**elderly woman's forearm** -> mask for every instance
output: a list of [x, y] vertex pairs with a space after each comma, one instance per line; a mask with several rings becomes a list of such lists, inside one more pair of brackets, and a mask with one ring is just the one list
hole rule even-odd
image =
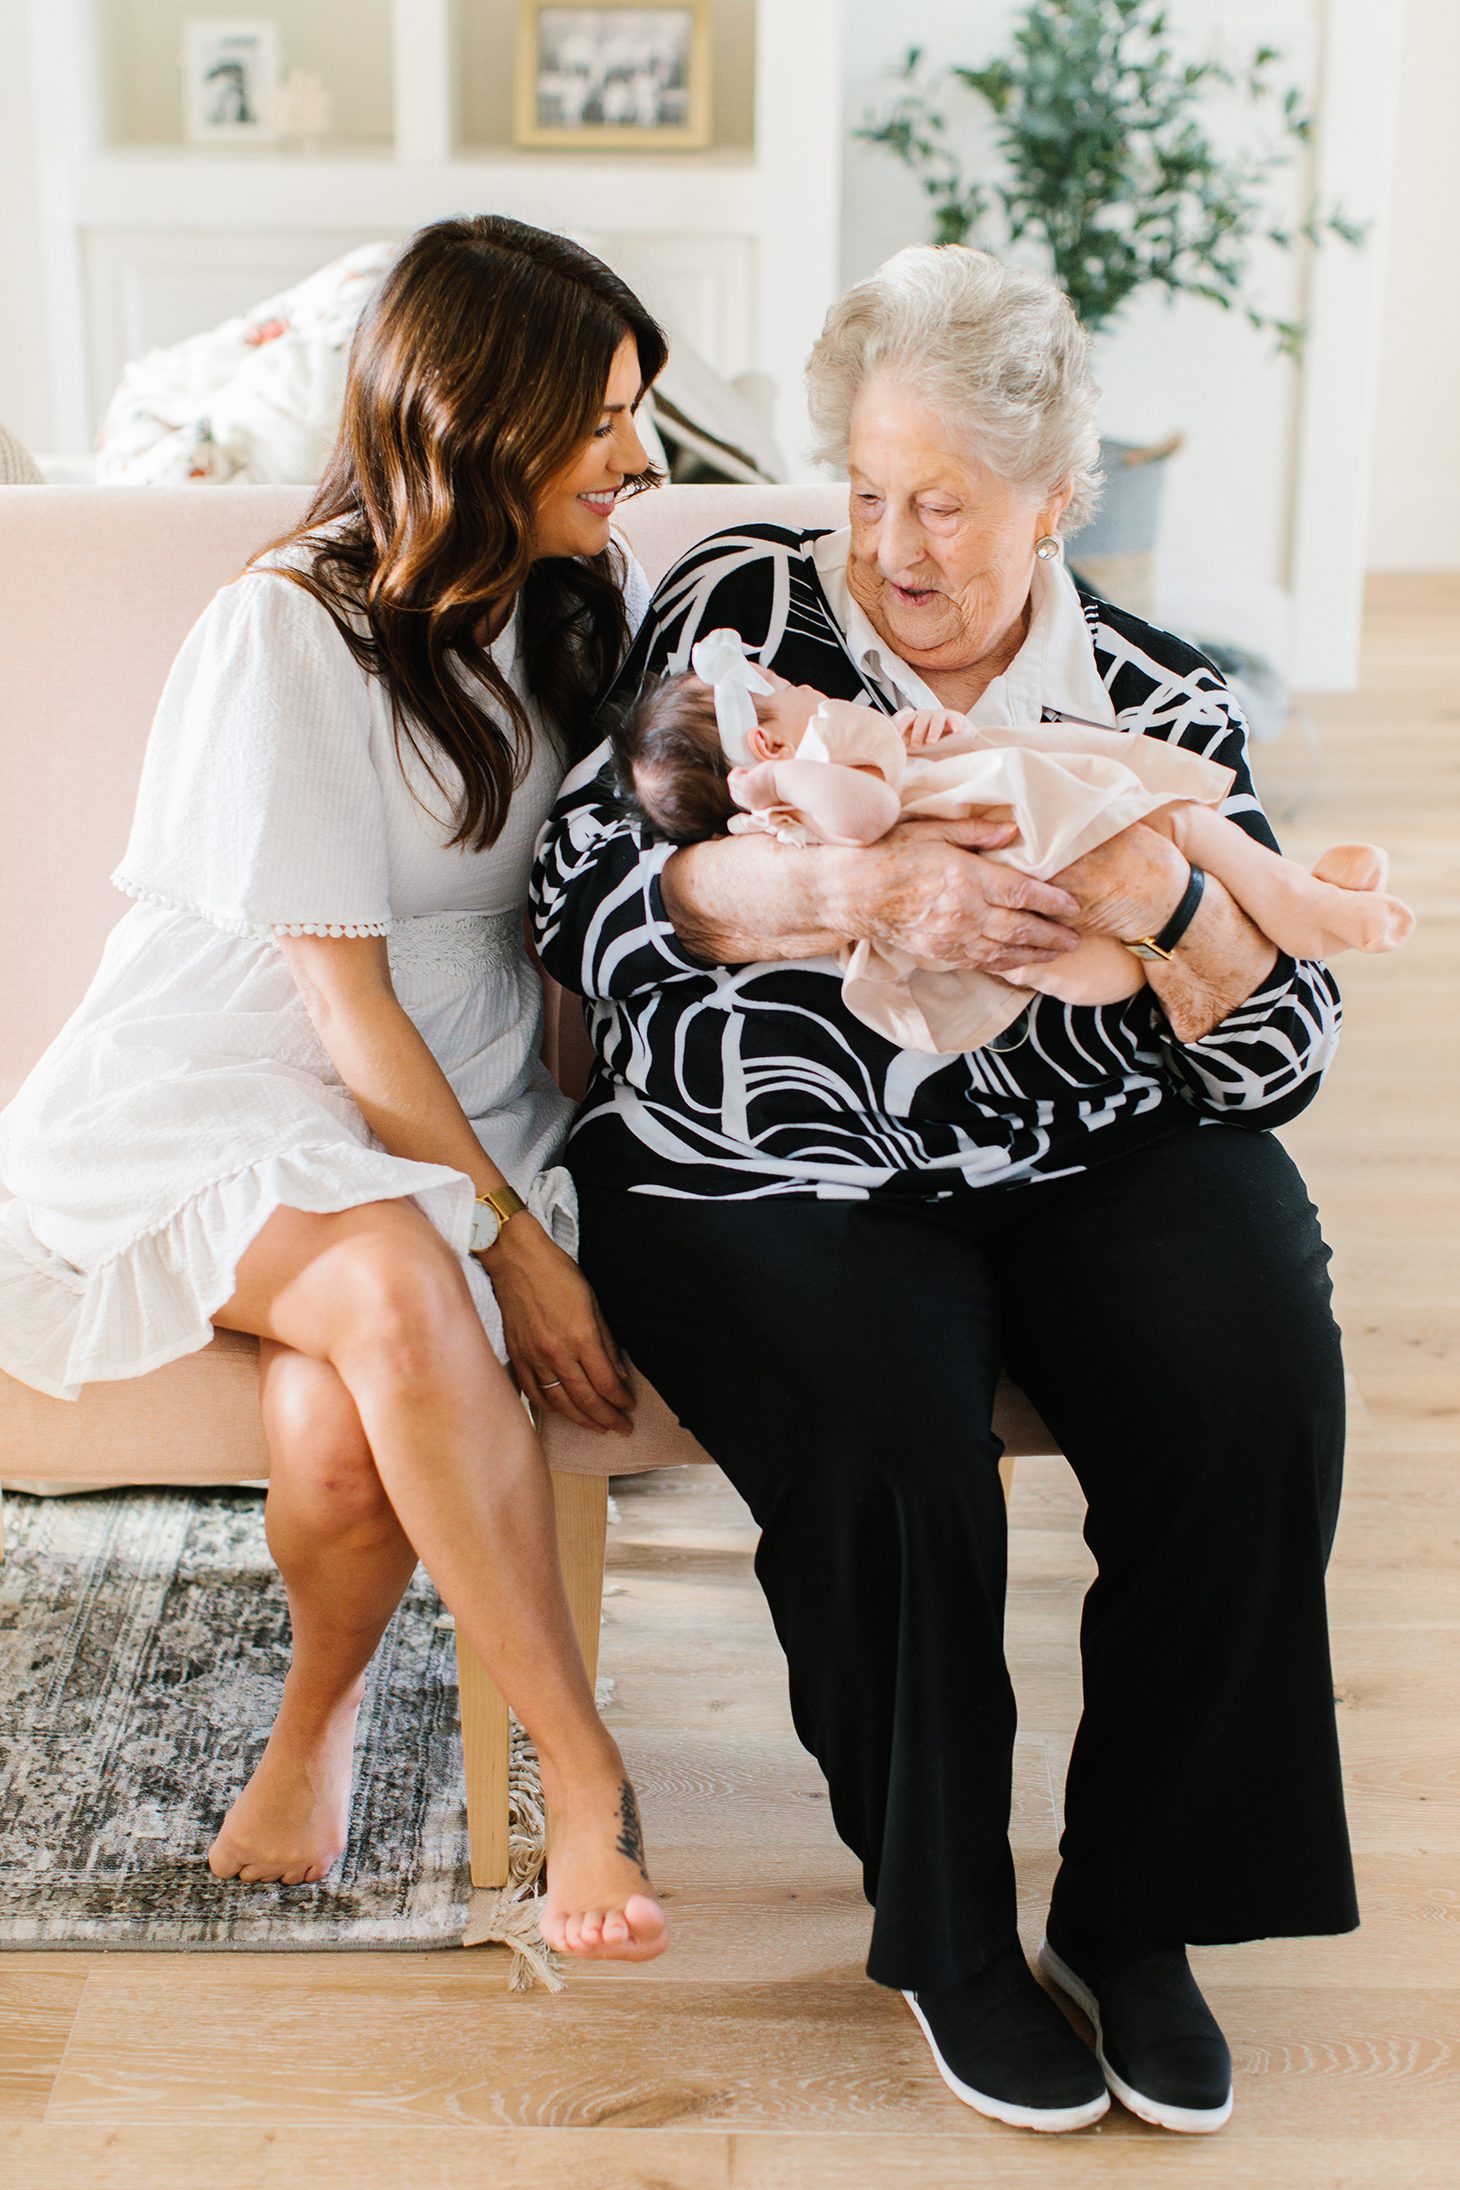
[[1218, 881], [1208, 876], [1200, 907], [1171, 961], [1148, 966], [1148, 979], [1177, 1040], [1189, 1043], [1208, 1035], [1259, 988], [1277, 962], [1278, 952]]
[[661, 885], [665, 909], [683, 948], [706, 964], [740, 964], [820, 957], [833, 953], [846, 938], [827, 925], [831, 891], [842, 855], [826, 846], [811, 852], [782, 848], [767, 837], [742, 836], [688, 846], [675, 853], [663, 869]]

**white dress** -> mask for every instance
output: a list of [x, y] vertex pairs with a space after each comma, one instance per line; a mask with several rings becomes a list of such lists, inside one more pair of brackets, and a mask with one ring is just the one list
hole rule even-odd
[[[113, 881], [137, 901], [113, 930], [85, 999], [0, 1118], [0, 1261], [0, 1369], [39, 1390], [71, 1400], [90, 1382], [139, 1375], [210, 1342], [212, 1315], [233, 1293], [239, 1258], [277, 1207], [332, 1213], [373, 1200], [410, 1196], [460, 1256], [486, 1331], [500, 1354], [503, 1330], [488, 1278], [467, 1251], [475, 1188], [461, 1171], [392, 1156], [372, 1134], [314, 1031], [275, 934], [386, 935], [395, 993], [446, 1073], [483, 1147], [564, 1247], [576, 1248], [576, 1210], [570, 1178], [555, 1166], [571, 1110], [540, 1061], [541, 987], [522, 940], [533, 844], [555, 798], [564, 765], [533, 711], [533, 756], [499, 839], [484, 852], [447, 847], [449, 800], [403, 741], [399, 760], [383, 686], [363, 673], [325, 609], [291, 580], [267, 570], [244, 575], [217, 595], [182, 646], [152, 727], [129, 847]], [[630, 557], [625, 591], [631, 626], [642, 618], [650, 589]], [[518, 692], [516, 618], [491, 653]], [[433, 755], [448, 788], [455, 771]]]

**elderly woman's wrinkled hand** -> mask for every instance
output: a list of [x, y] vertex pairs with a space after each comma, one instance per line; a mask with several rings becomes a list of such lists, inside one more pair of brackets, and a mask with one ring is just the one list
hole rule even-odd
[[1078, 903], [1073, 924], [1081, 934], [1109, 936], [1125, 942], [1158, 933], [1173, 915], [1188, 885], [1189, 863], [1171, 840], [1154, 830], [1137, 823], [1118, 833], [1062, 870], [1053, 880]]
[[938, 965], [999, 973], [1022, 964], [1050, 962], [1078, 946], [1072, 924], [1079, 910], [1078, 900], [1064, 890], [979, 855], [1011, 840], [1014, 825], [991, 812], [959, 823], [913, 819], [902, 822], [881, 842], [850, 855], [855, 864], [845, 869], [848, 904], [836, 927], [854, 938], [899, 947]]

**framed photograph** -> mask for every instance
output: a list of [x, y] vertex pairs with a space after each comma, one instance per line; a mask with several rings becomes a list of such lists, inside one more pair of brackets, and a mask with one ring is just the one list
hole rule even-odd
[[517, 81], [516, 140], [521, 145], [589, 150], [601, 148], [672, 149], [707, 145], [710, 133], [710, 0], [643, 0], [637, 5], [611, 4], [606, 0], [559, 4], [557, 0], [521, 0]]
[[278, 138], [277, 103], [280, 78], [280, 51], [277, 25], [270, 20], [195, 20], [183, 23], [183, 65], [186, 135], [192, 143], [271, 142]]

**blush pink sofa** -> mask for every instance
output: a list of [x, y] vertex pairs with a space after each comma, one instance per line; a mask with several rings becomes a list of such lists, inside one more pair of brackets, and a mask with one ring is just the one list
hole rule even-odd
[[[254, 551], [295, 523], [308, 497], [304, 489], [200, 486], [185, 488], [0, 488], [0, 662], [0, 931], [9, 939], [0, 967], [0, 1107], [73, 1010], [93, 975], [104, 937], [127, 907], [107, 881], [124, 848], [150, 717], [173, 656], [198, 612]], [[109, 1483], [212, 1484], [260, 1480], [269, 1470], [257, 1409], [255, 1342], [223, 1332], [205, 1349], [139, 1379], [91, 1386], [74, 1405], [52, 1400], [0, 1375], [0, 1480], [60, 1488]], [[542, 1431], [554, 1479], [564, 1571], [590, 1675], [597, 1663], [608, 1476], [708, 1460], [650, 1387], [641, 1383], [634, 1438], [608, 1440], [550, 1417]], [[672, 487], [628, 504], [623, 526], [652, 581], [689, 545], [723, 524], [758, 519], [836, 525], [845, 513], [844, 487]], [[473, 1880], [485, 1887], [507, 1878], [507, 1707], [466, 1646], [459, 1649]], [[548, 1058], [565, 1088], [578, 1092], [586, 1051], [576, 1004], [550, 993]], [[995, 1421], [1009, 1454], [1054, 1451], [1053, 1440], [1020, 1392], [1005, 1383]]]

